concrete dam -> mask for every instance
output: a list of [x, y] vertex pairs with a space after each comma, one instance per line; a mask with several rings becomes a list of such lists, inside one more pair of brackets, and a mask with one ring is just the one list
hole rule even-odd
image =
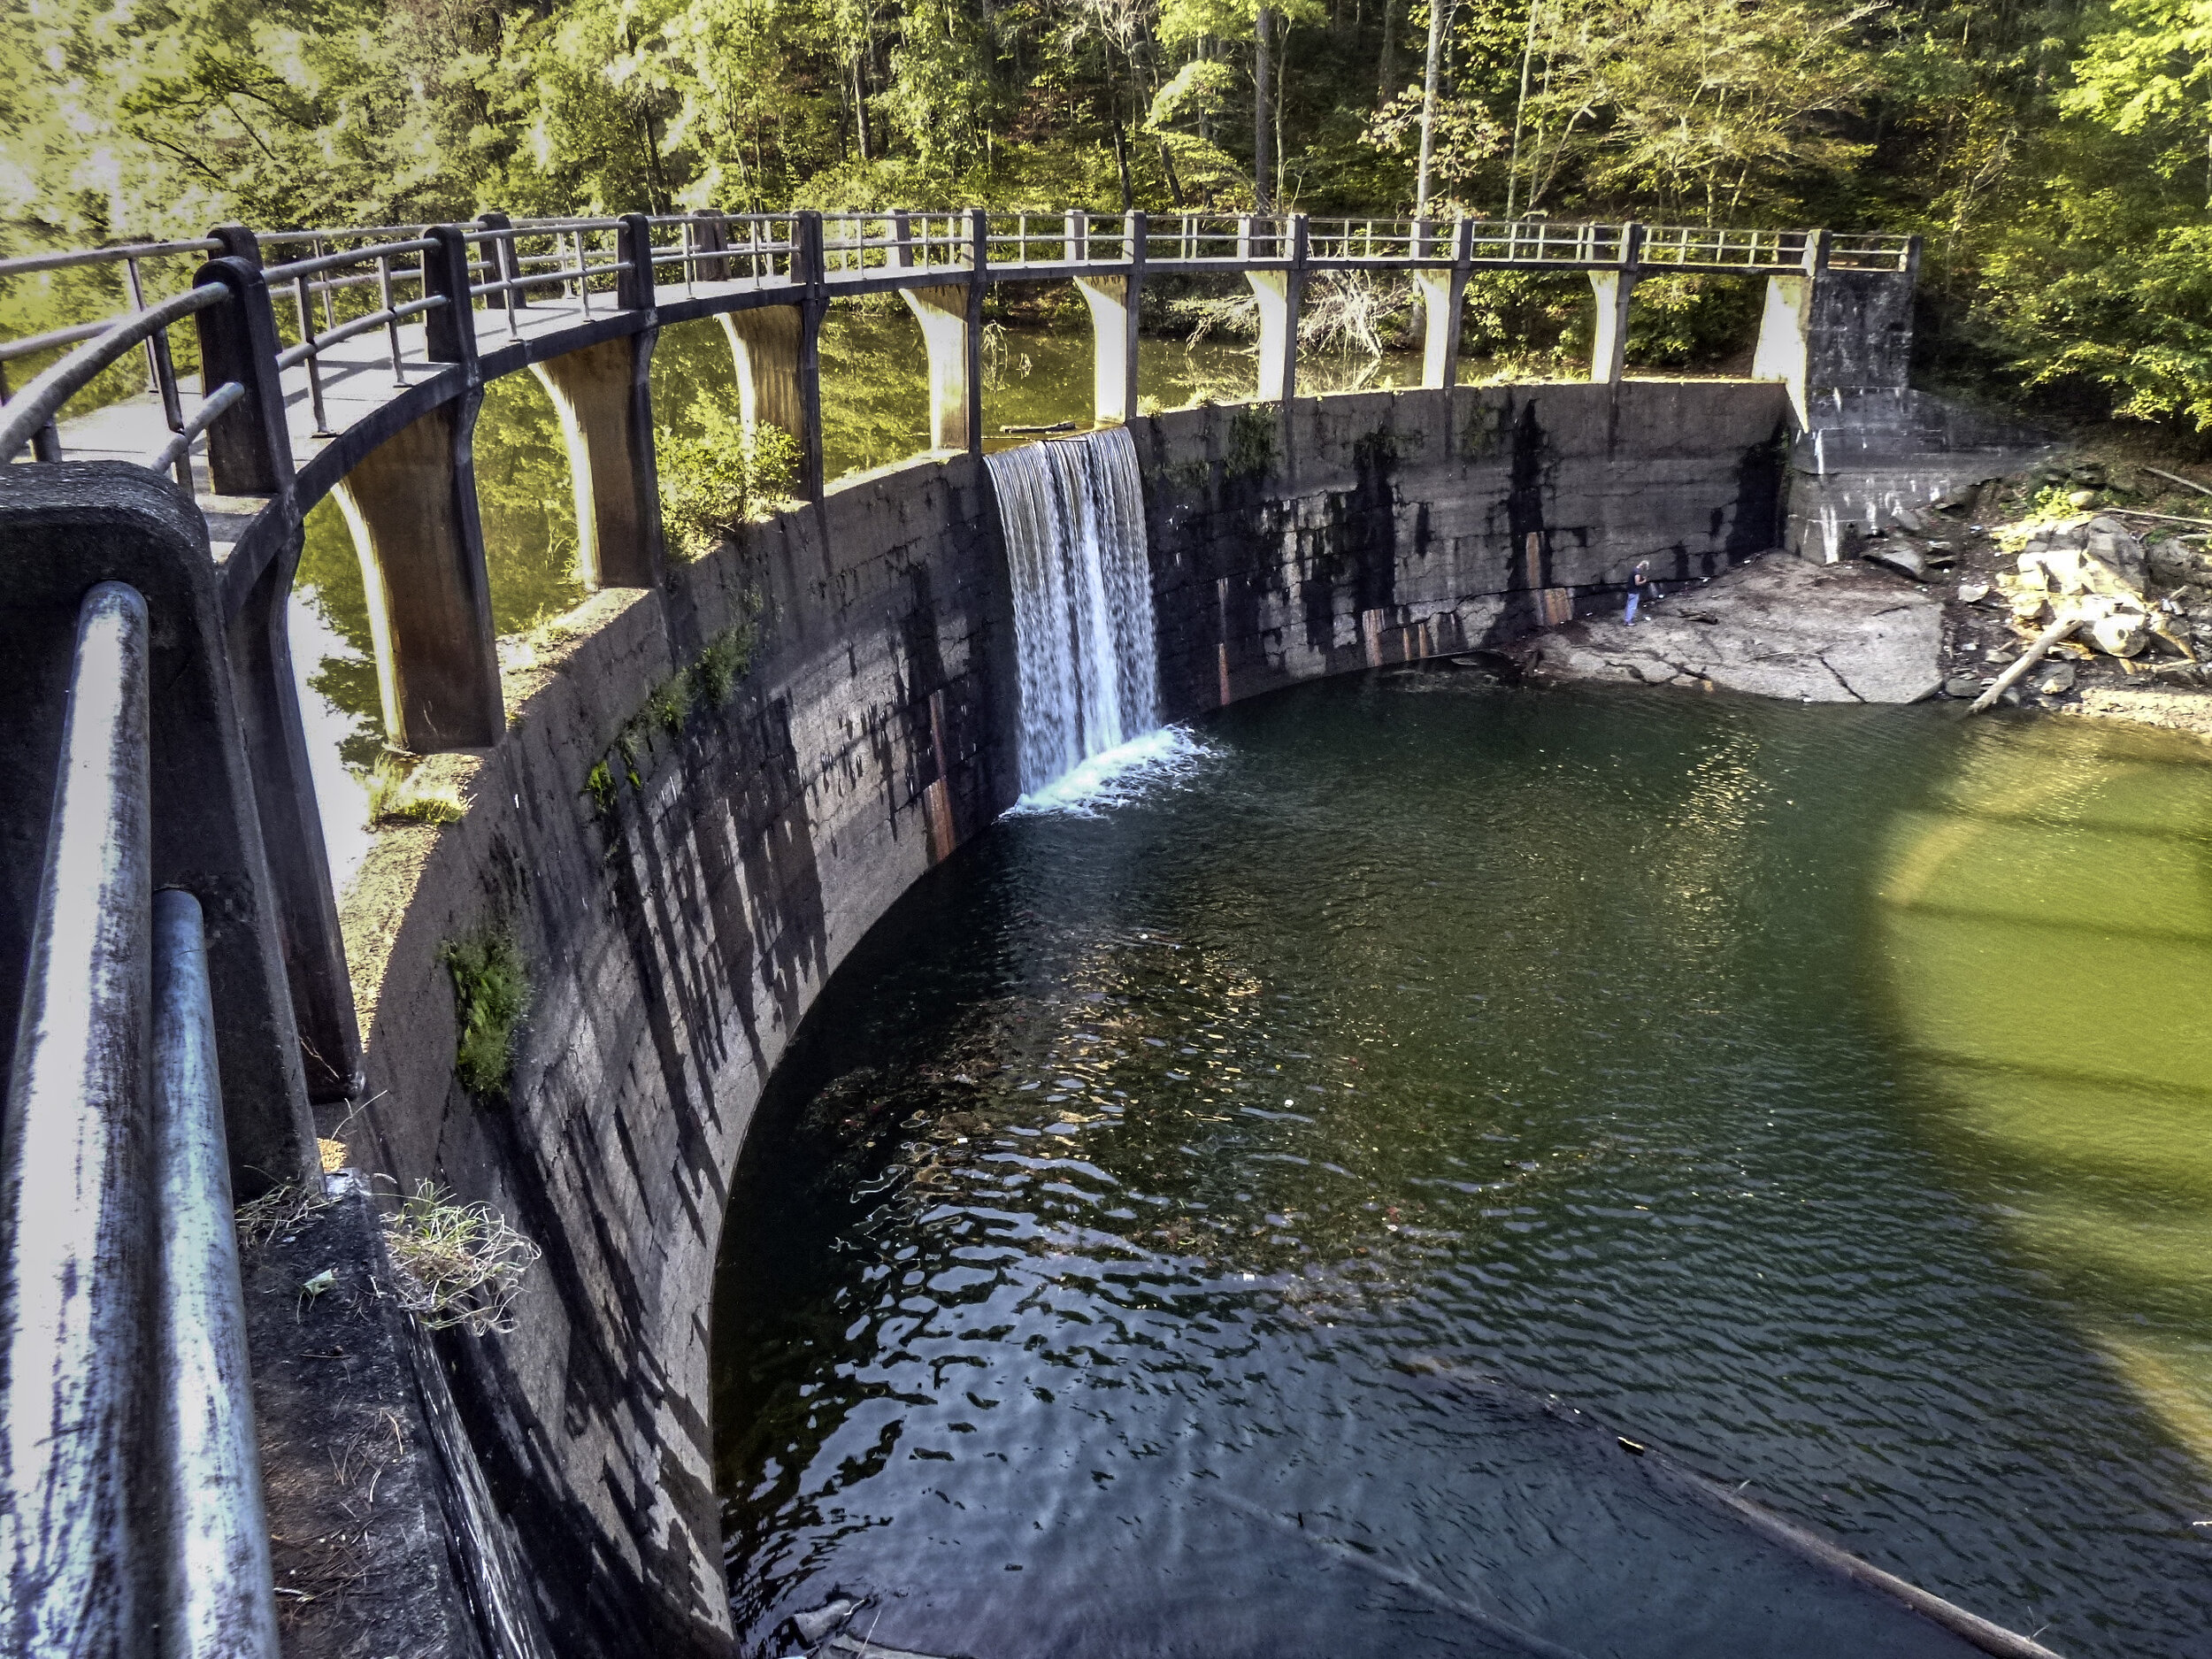
[[[721, 1656], [736, 1652], [718, 1486], [709, 1309], [733, 1179], [764, 1089], [832, 976], [896, 902], [1026, 797], [1145, 733], [1312, 680], [1479, 654], [1619, 603], [1635, 569], [1691, 584], [1786, 546], [1806, 553], [1981, 463], [1970, 446], [1916, 445], [1907, 381], [1914, 248], [1901, 240], [1591, 226], [919, 214], [541, 221], [260, 235], [69, 257], [204, 261], [180, 296], [108, 322], [4, 406], [0, 535], [17, 578], [4, 608], [13, 774], [0, 974], [9, 1026], [10, 1470], [0, 1542], [24, 1650], [125, 1653], [150, 1618], [187, 1654]], [[342, 901], [328, 882], [282, 620], [307, 507], [339, 495], [369, 583], [388, 737], [463, 803], [453, 821], [388, 830]], [[488, 619], [470, 434], [486, 380], [528, 368], [553, 394], [574, 469], [588, 600], [503, 661]], [[718, 315], [733, 345], [733, 402], [799, 441], [801, 499], [686, 563], [663, 546], [647, 369], [659, 328]], [[934, 448], [924, 457], [826, 487], [815, 332], [833, 297], [899, 291], [927, 347]], [[1096, 328], [1095, 432], [985, 455], [978, 358], [981, 297], [991, 281], [1074, 282]], [[1133, 391], [1141, 284], [1175, 272], [1247, 279], [1262, 303], [1255, 400], [1139, 414]], [[1459, 386], [1456, 304], [1470, 272], [1492, 265], [1588, 274], [1600, 317], [1589, 382]], [[1428, 298], [1427, 387], [1311, 397], [1296, 388], [1301, 285], [1330, 267], [1405, 273]], [[511, 1301], [472, 1324], [403, 1308], [377, 1217], [426, 1184], [510, 1227], [535, 1252]], [[1659, 267], [1759, 279], [1769, 299], [1750, 380], [1633, 380], [1622, 357], [1636, 276]], [[2046, 1651], [1893, 1580], [1936, 1651]], [[183, 1457], [145, 1426], [209, 1387], [219, 1377], [232, 1415]], [[35, 1147], [76, 1146], [81, 1228], [49, 1234]], [[120, 702], [104, 727], [88, 688], [116, 678], [87, 593], [126, 588]], [[175, 1112], [219, 1149], [190, 1191], [155, 1190]], [[63, 401], [143, 350], [154, 389], [73, 417]], [[28, 1422], [60, 1412], [98, 1442], [79, 1468], [25, 1452]], [[195, 1360], [161, 1314], [184, 1283], [211, 1298], [210, 1347]], [[154, 342], [189, 321], [206, 371], [195, 404]], [[261, 1207], [235, 1257], [192, 1243], [238, 1203]], [[381, 268], [383, 304], [331, 311], [324, 286]], [[194, 897], [190, 936], [87, 918], [149, 913]], [[113, 845], [96, 905], [70, 849]], [[461, 1056], [488, 1033], [505, 1061], [487, 1077]]]

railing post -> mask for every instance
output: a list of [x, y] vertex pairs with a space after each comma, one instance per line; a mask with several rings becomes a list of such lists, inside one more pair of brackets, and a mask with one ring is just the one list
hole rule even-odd
[[892, 263], [895, 267], [902, 269], [912, 268], [914, 262], [910, 213], [904, 210], [895, 210], [890, 215], [893, 231]]
[[965, 321], [966, 435], [965, 447], [970, 454], [979, 457], [983, 452], [982, 375], [982, 316], [988, 282], [987, 211], [972, 207], [965, 214], [970, 261]]
[[1064, 256], [1067, 262], [1071, 264], [1087, 262], [1088, 240], [1087, 214], [1084, 210], [1076, 210], [1064, 215]]
[[435, 225], [426, 228], [425, 236], [435, 245], [423, 253], [421, 269], [425, 295], [443, 297], [445, 303], [424, 312], [426, 358], [429, 362], [473, 365], [478, 354], [466, 227], [456, 225]]
[[803, 282], [797, 370], [801, 449], [800, 489], [806, 499], [818, 503], [825, 489], [822, 407], [820, 383], [819, 334], [829, 301], [822, 215], [817, 211], [803, 211], [794, 218], [793, 276], [795, 283]]
[[[497, 280], [503, 282], [518, 281], [521, 276], [519, 256], [511, 237], [503, 236], [490, 244], [493, 257], [491, 262], [497, 273]], [[511, 219], [503, 211], [490, 211], [480, 216], [478, 223], [484, 229], [503, 232], [511, 230]], [[522, 288], [508, 288], [497, 297], [502, 310], [511, 311], [524, 309], [527, 303]]]
[[617, 238], [618, 259], [630, 267], [617, 273], [617, 305], [628, 311], [650, 310], [657, 301], [657, 275], [653, 262], [650, 221], [646, 215], [635, 212], [621, 216]]
[[212, 259], [195, 274], [194, 286], [219, 281], [231, 291], [228, 299], [196, 314], [204, 396], [228, 381], [242, 385], [245, 395], [214, 420], [206, 432], [206, 457], [212, 491], [219, 495], [276, 495], [289, 490], [293, 475], [289, 432], [276, 360], [278, 335], [270, 296], [259, 266], [234, 255]]
[[1592, 383], [1617, 384], [1624, 376], [1626, 337], [1633, 289], [1639, 273], [1645, 227], [1632, 221], [1623, 225], [1618, 264], [1613, 270], [1592, 270], [1588, 273], [1597, 304], [1590, 377]]
[[702, 209], [693, 214], [695, 247], [701, 257], [695, 263], [695, 275], [701, 281], [725, 281], [730, 280], [728, 258], [711, 257], [723, 254], [728, 246], [727, 224], [725, 216], [714, 210]]
[[233, 257], [240, 259], [257, 269], [261, 268], [264, 263], [257, 237], [250, 228], [241, 224], [227, 223], [214, 226], [207, 232], [207, 238], [220, 244], [215, 257]]

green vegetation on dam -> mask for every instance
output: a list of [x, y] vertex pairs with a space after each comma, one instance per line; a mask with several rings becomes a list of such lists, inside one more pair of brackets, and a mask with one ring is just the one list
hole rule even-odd
[[2212, 780], [2193, 748], [2085, 724], [1962, 723], [1943, 709], [1811, 708], [1678, 693], [1523, 692], [1440, 669], [1315, 683], [1223, 711], [1184, 764], [1082, 812], [1016, 814], [919, 884], [839, 972], [772, 1086], [733, 1189], [715, 1312], [718, 1451], [735, 1617], [745, 1652], [835, 1588], [879, 1596], [852, 1627], [886, 1645], [979, 1655], [1505, 1653], [1504, 1625], [1588, 1655], [1913, 1653], [1934, 1634], [1751, 1552], [1736, 1527], [1670, 1499], [1614, 1436], [1666, 1449], [1886, 1567], [2071, 1656], [2212, 1654], [2212, 1355], [2207, 1289]]

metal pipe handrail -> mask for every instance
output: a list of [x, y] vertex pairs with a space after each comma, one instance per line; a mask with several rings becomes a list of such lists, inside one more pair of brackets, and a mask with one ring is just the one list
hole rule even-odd
[[111, 323], [99, 336], [40, 373], [14, 397], [0, 406], [0, 457], [10, 457], [54, 417], [63, 404], [102, 371], [155, 332], [227, 299], [231, 290], [222, 283], [207, 283]]
[[0, 1144], [5, 1319], [0, 1390], [0, 1601], [41, 1652], [134, 1652], [159, 1630], [163, 1652], [278, 1659], [278, 1639], [202, 911], [189, 894], [152, 891], [152, 630], [146, 600], [127, 584], [103, 580], [81, 601], [21, 1011], [19, 1044]]
[[[183, 422], [160, 450], [154, 452], [146, 464], [151, 470], [161, 472], [187, 461], [191, 446], [217, 418], [245, 396], [245, 388], [239, 382], [230, 380], [203, 398], [199, 410]], [[188, 491], [192, 488], [188, 470], [181, 481]]]
[[0, 260], [0, 278], [131, 259], [148, 258], [189, 253], [220, 253], [223, 244], [211, 239], [189, 239], [169, 242], [123, 244], [96, 249], [66, 250], [51, 254], [20, 256]]
[[167, 1499], [160, 1541], [160, 1621], [168, 1653], [239, 1659], [277, 1659], [279, 1647], [271, 1548], [260, 1472], [246, 1324], [202, 907], [190, 893], [169, 888], [152, 895], [152, 1120], [159, 1237], [154, 1376]]
[[418, 223], [414, 224], [363, 227], [345, 227], [256, 233], [257, 245], [265, 248], [290, 242], [325, 241], [341, 237], [397, 235], [403, 238], [419, 235], [428, 226]]
[[134, 588], [111, 580], [94, 585], [81, 603], [12, 1079], [0, 1140], [0, 1210], [11, 1225], [0, 1244], [1, 1304], [0, 1509], [0, 1598], [15, 1629], [43, 1632], [52, 1652], [124, 1653], [136, 1646], [157, 1617], [135, 1594], [143, 1575], [132, 1530], [147, 1317], [142, 1279], [130, 1269], [158, 1239], [149, 1213], [151, 790], [149, 749], [150, 644], [146, 603]]
[[387, 243], [380, 243], [357, 250], [343, 250], [265, 267], [263, 275], [271, 281], [281, 280], [353, 264], [365, 264], [377, 258], [430, 251], [438, 244], [432, 239], [418, 238]]

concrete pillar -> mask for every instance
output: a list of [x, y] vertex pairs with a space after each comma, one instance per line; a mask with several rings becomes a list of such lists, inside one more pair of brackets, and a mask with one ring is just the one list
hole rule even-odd
[[980, 291], [965, 283], [899, 290], [921, 327], [927, 351], [930, 389], [931, 448], [941, 449], [979, 449], [982, 433], [980, 405], [979, 318], [972, 319], [972, 303]]
[[[1295, 396], [1297, 346], [1310, 224], [1306, 215], [1294, 215], [1287, 220], [1287, 270], [1248, 271], [1245, 273], [1259, 303], [1260, 325], [1258, 399], [1262, 401], [1287, 400]], [[1240, 229], [1240, 248], [1250, 249], [1253, 222], [1248, 219]]]
[[1622, 380], [1624, 369], [1625, 342], [1634, 277], [1621, 272], [1592, 271], [1587, 273], [1595, 294], [1596, 311], [1590, 373], [1592, 383], [1612, 384]]
[[1634, 284], [1638, 276], [1643, 227], [1637, 223], [1624, 224], [1619, 265], [1613, 270], [1592, 270], [1587, 273], [1595, 295], [1596, 309], [1590, 379], [1594, 384], [1617, 384], [1624, 376], [1626, 338]]
[[1121, 277], [1078, 277], [1074, 282], [1089, 308], [1094, 339], [1094, 419], [1100, 423], [1125, 422], [1136, 412], [1136, 306], [1132, 301], [1130, 279]]
[[1801, 426], [1806, 425], [1809, 333], [1813, 278], [1809, 275], [1770, 275], [1751, 373], [1754, 380], [1784, 382]]
[[569, 457], [579, 532], [579, 573], [587, 588], [646, 588], [657, 585], [665, 566], [653, 443], [649, 371], [658, 330], [650, 329], [600, 342], [530, 365], [553, 402]]
[[474, 487], [471, 443], [480, 396], [473, 395], [441, 404], [377, 446], [333, 490], [360, 557], [388, 734], [392, 744], [417, 753], [490, 746], [503, 734], [504, 718], [481, 530]]
[[[1424, 388], [1443, 388], [1456, 385], [1463, 296], [1471, 272], [1471, 224], [1463, 219], [1457, 221], [1452, 233], [1450, 252], [1453, 262], [1449, 268], [1417, 270], [1413, 277], [1425, 319]], [[1423, 227], [1424, 241], [1434, 234], [1429, 227]]]
[[778, 305], [722, 314], [719, 319], [732, 348], [738, 381], [742, 421], [749, 427], [764, 420], [779, 426], [803, 442], [806, 429], [801, 387], [801, 371], [805, 333], [802, 305]]
[[749, 430], [765, 420], [792, 434], [799, 448], [799, 463], [793, 488], [803, 499], [818, 499], [820, 493], [819, 395], [819, 330], [826, 303], [807, 302], [722, 314], [718, 318], [730, 343], [736, 370], [741, 419]]

